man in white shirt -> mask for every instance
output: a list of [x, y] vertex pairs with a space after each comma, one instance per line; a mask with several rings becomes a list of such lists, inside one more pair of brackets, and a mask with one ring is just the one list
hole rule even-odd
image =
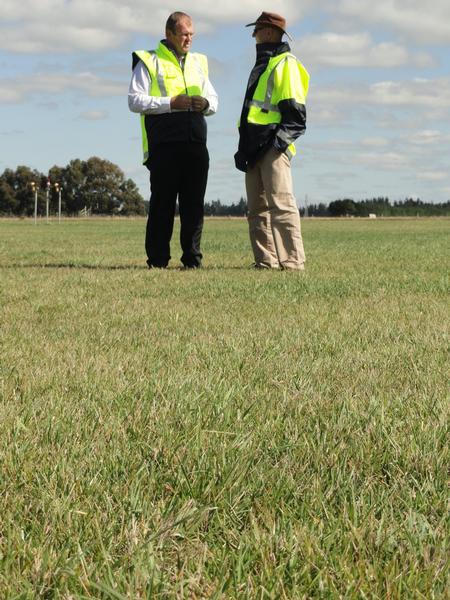
[[143, 139], [144, 163], [150, 171], [151, 193], [145, 243], [149, 268], [166, 268], [170, 259], [170, 242], [173, 230], [176, 202], [178, 197], [181, 229], [180, 238], [182, 252], [181, 261], [185, 268], [197, 268], [201, 266], [202, 256], [200, 246], [203, 223], [204, 202], [209, 164], [209, 154], [206, 146], [207, 132], [205, 117], [213, 114], [217, 111], [218, 97], [208, 77], [208, 65], [206, 56], [190, 52], [194, 29], [191, 17], [181, 11], [170, 14], [166, 24], [166, 37], [154, 51], [138, 51], [133, 53], [133, 72], [128, 94], [129, 109], [141, 115]]

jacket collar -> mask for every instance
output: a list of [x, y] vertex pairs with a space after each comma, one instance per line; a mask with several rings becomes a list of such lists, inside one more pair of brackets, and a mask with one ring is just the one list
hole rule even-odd
[[177, 65], [183, 67], [185, 63], [188, 53], [180, 57], [176, 54], [175, 50], [171, 46], [167, 39], [162, 39], [159, 44], [158, 50], [166, 56], [167, 58], [173, 62], [176, 62]]
[[290, 47], [288, 43], [284, 42], [278, 42], [274, 43], [262, 43], [256, 45], [257, 58], [267, 57], [271, 58], [278, 55], [286, 52], [290, 52]]

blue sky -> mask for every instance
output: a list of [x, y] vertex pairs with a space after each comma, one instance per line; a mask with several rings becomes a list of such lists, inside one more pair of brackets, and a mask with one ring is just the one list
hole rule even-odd
[[87, 158], [94, 155], [116, 162], [138, 185], [144, 197], [148, 198], [148, 172], [142, 167], [139, 118], [128, 111], [127, 100], [132, 50], [154, 48], [163, 35], [165, 20], [174, 9], [192, 14], [196, 31], [192, 50], [208, 54], [210, 65], [210, 78], [219, 95], [219, 112], [208, 120], [211, 166], [206, 199], [234, 203], [245, 193], [243, 175], [234, 168], [233, 156], [237, 145], [237, 122], [248, 75], [255, 58], [254, 40], [244, 24], [256, 19], [262, 10], [278, 12], [287, 18], [292, 48], [311, 74], [307, 134], [299, 140], [292, 170], [298, 204], [326, 202], [345, 197], [357, 199], [385, 195], [393, 200], [414, 197], [437, 202], [450, 201], [450, 2], [446, 0], [378, 0], [375, 5], [371, 0], [288, 0], [270, 3], [202, 0], [176, 4], [146, 0], [1, 0], [0, 11], [0, 171], [24, 164], [46, 172], [55, 164], [63, 166], [73, 158]]

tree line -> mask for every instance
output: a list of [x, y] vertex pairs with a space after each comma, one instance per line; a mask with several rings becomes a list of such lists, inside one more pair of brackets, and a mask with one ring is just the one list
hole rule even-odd
[[429, 203], [423, 202], [419, 199], [405, 198], [404, 200], [391, 202], [387, 197], [377, 197], [379, 198], [365, 199], [358, 201], [351, 199], [340, 199], [332, 202], [328, 205], [322, 204], [310, 204], [305, 211], [303, 207], [300, 214], [304, 215], [322, 217], [339, 217], [344, 216], [367, 217], [371, 214], [375, 214], [378, 217], [403, 216], [450, 216], [450, 201], [443, 203]]
[[[327, 205], [323, 203], [311, 204], [299, 208], [301, 216], [328, 217], [367, 217], [371, 214], [381, 217], [394, 216], [450, 216], [450, 201], [443, 203], [427, 203], [409, 198], [391, 203], [388, 198], [381, 197], [357, 201], [350, 199], [336, 200]], [[205, 205], [205, 215], [210, 216], [245, 216], [247, 212], [246, 200], [242, 197], [237, 204], [226, 205], [217, 200]]]
[[35, 189], [37, 193], [37, 206], [39, 216], [45, 213], [48, 194], [50, 214], [58, 211], [59, 189], [61, 189], [61, 211], [67, 215], [76, 215], [85, 208], [91, 214], [103, 214], [144, 215], [146, 211], [144, 201], [135, 183], [130, 179], [125, 178], [123, 171], [112, 162], [96, 157], [92, 157], [87, 160], [74, 159], [65, 167], [53, 166], [47, 175], [26, 166], [19, 166], [14, 170], [7, 168], [0, 176], [0, 215], [33, 216], [35, 207]]
[[245, 198], [241, 197], [238, 203], [233, 203], [230, 205], [226, 205], [221, 203], [220, 199], [213, 201], [210, 203], [205, 203], [205, 216], [245, 216], [247, 213], [247, 203]]
[[[377, 217], [400, 216], [450, 216], [450, 201], [443, 203], [427, 203], [409, 198], [391, 203], [389, 199], [384, 197], [356, 201], [352, 199], [336, 200], [327, 205], [323, 203], [304, 205], [299, 209], [301, 216], [322, 217], [367, 217], [374, 213]], [[241, 197], [238, 203], [229, 205], [223, 204], [218, 200], [205, 204], [205, 215], [210, 216], [247, 216], [247, 205], [245, 199]]]
[[[235, 216], [240, 217], [247, 215], [247, 203], [245, 198], [241, 197], [239, 202], [230, 204], [222, 204], [220, 199], [214, 200], [211, 202], [205, 202], [204, 207], [204, 212], [205, 216], [222, 216], [231, 217]], [[148, 211], [149, 202], [145, 201], [146, 210]], [[178, 202], [176, 208], [176, 214], [179, 214]]]
[[[53, 166], [47, 175], [26, 166], [19, 166], [14, 170], [7, 168], [0, 176], [0, 215], [13, 216], [30, 216], [34, 215], [35, 199], [35, 189], [37, 193], [38, 215], [46, 213], [47, 193], [50, 213], [58, 211], [59, 189], [61, 189], [61, 210], [64, 215], [77, 215], [84, 210], [90, 214], [109, 215], [145, 215], [148, 210], [148, 202], [143, 199], [135, 183], [130, 179], [126, 179], [122, 170], [112, 162], [96, 157], [92, 157], [87, 160], [74, 159], [65, 167]], [[426, 203], [418, 199], [406, 198], [401, 201], [392, 202], [386, 197], [358, 200], [347, 198], [336, 200], [327, 205], [323, 203], [306, 205], [300, 208], [300, 214], [304, 216], [325, 217], [338, 217], [345, 216], [366, 217], [372, 214], [379, 216], [450, 216], [450, 201], [443, 203]], [[247, 202], [242, 196], [237, 203], [225, 204], [219, 199], [205, 203], [205, 216], [245, 216], [247, 212]]]

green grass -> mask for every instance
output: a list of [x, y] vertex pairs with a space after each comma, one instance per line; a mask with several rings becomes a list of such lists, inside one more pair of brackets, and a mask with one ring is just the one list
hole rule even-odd
[[303, 231], [308, 262], [305, 274], [253, 271], [245, 220], [207, 220], [204, 226], [204, 270], [184, 272], [176, 268], [180, 251], [174, 234], [172, 269], [147, 271], [142, 245], [146, 221], [116, 219], [33, 224], [28, 221], [0, 221], [0, 595], [1, 599], [296, 598], [447, 598], [449, 569], [448, 485], [449, 329], [449, 220], [304, 220]]

